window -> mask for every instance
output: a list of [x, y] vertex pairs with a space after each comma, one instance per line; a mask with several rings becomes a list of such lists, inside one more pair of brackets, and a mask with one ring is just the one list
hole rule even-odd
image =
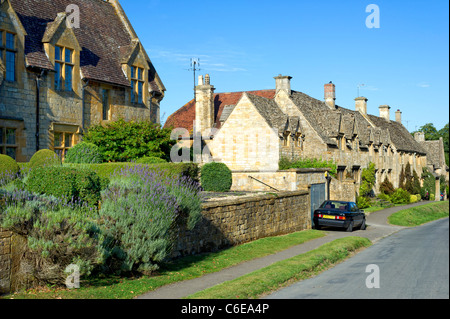
[[110, 114], [109, 94], [109, 90], [103, 89], [102, 92], [102, 102], [103, 120], [109, 120]]
[[144, 70], [145, 69], [137, 67], [133, 66], [132, 68], [131, 66], [131, 102], [133, 103], [137, 103], [142, 104], [144, 99], [144, 85], [145, 81]]
[[4, 154], [16, 159], [17, 150], [16, 137], [16, 129], [10, 128], [0, 127], [0, 154]]
[[12, 33], [5, 31], [0, 30], [0, 56], [5, 64], [6, 69], [6, 73], [5, 80], [11, 82], [15, 82], [16, 80], [16, 39], [16, 35]]
[[55, 85], [54, 83], [55, 90], [62, 91], [66, 91], [71, 92], [73, 89], [73, 71], [74, 67], [73, 58], [73, 50], [65, 47], [55, 46]]
[[57, 155], [63, 160], [64, 160], [68, 150], [73, 146], [74, 142], [74, 135], [73, 133], [63, 132], [54, 132], [54, 150]]
[[287, 147], [288, 145], [289, 147], [289, 140], [290, 132], [285, 132], [283, 135], [283, 146]]

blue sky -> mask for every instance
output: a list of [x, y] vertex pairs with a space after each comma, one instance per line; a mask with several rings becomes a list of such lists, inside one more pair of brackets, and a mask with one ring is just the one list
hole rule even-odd
[[[337, 105], [353, 109], [358, 85], [363, 84], [359, 94], [368, 98], [368, 113], [379, 116], [379, 105], [391, 105], [391, 119], [398, 108], [403, 112], [403, 123], [411, 132], [427, 123], [432, 123], [440, 130], [449, 120], [449, 1], [439, 0], [420, 1], [416, 0], [340, 0], [303, 1], [280, 0], [276, 1], [258, 0], [197, 1], [165, 0], [121, 0], [122, 5], [167, 89], [166, 96], [161, 105], [161, 116], [163, 120], [193, 98], [193, 73], [189, 71], [191, 58], [200, 58], [201, 74], [209, 74], [217, 93], [269, 89], [276, 87], [274, 77], [280, 74], [292, 76], [291, 86], [293, 90], [300, 91], [320, 100], [324, 98], [323, 85], [331, 81], [336, 85]], [[377, 4], [380, 14], [380, 28], [370, 28], [366, 27], [366, 19], [373, 12], [366, 12], [366, 7], [371, 4]]]

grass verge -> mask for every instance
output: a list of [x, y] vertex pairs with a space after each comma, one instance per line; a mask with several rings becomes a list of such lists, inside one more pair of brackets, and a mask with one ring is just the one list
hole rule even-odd
[[283, 236], [266, 238], [234, 247], [218, 252], [182, 258], [164, 266], [157, 275], [149, 277], [129, 278], [112, 277], [91, 279], [82, 281], [80, 289], [74, 290], [47, 287], [14, 294], [7, 297], [17, 299], [130, 299], [168, 284], [196, 278], [254, 259], [276, 253], [302, 243], [325, 236], [324, 232], [313, 230], [307, 230]]
[[449, 203], [447, 200], [442, 202], [437, 202], [421, 206], [406, 209], [393, 214], [388, 218], [388, 222], [393, 225], [403, 226], [410, 227], [418, 226], [442, 218], [449, 217]]
[[344, 260], [357, 250], [368, 247], [372, 244], [368, 238], [354, 237], [347, 237], [333, 241], [307, 253], [299, 255], [289, 259], [277, 262], [272, 265], [238, 278], [210, 288], [187, 297], [187, 299], [255, 299], [286, 286], [290, 283], [306, 279], [314, 276], [333, 265]]

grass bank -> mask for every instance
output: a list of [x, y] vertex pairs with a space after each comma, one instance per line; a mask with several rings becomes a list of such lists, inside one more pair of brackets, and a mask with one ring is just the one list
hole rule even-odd
[[131, 278], [110, 277], [104, 278], [93, 278], [82, 281], [80, 289], [74, 290], [47, 287], [14, 294], [8, 297], [16, 299], [130, 299], [163, 286], [170, 284], [200, 277], [206, 274], [216, 272], [243, 262], [273, 254], [308, 241], [325, 236], [324, 232], [313, 230], [308, 230], [286, 235], [261, 239], [256, 241], [230, 248], [219, 252], [182, 258], [166, 265], [157, 275], [149, 277]]
[[444, 201], [442, 202], [436, 202], [429, 204], [421, 206], [406, 209], [393, 214], [388, 218], [388, 222], [393, 225], [412, 227], [418, 226], [442, 218], [449, 217], [449, 201]]
[[372, 244], [369, 239], [357, 237], [347, 237], [333, 241], [307, 253], [296, 256], [292, 258], [275, 263], [272, 265], [238, 278], [213, 287], [189, 296], [188, 299], [255, 299], [286, 286], [290, 283], [306, 279], [316, 275], [326, 269], [337, 263], [342, 261], [359, 249], [368, 247]]

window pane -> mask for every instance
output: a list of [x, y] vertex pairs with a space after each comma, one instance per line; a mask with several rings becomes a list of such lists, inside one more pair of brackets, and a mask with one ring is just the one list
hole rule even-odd
[[6, 144], [13, 145], [17, 144], [16, 143], [16, 136], [15, 129], [7, 129], [6, 132]]
[[109, 118], [109, 91], [107, 90], [103, 90], [102, 93], [102, 97], [103, 115], [103, 120], [108, 120]]
[[134, 79], [135, 77], [136, 72], [135, 71], [135, 67], [131, 67], [131, 78]]
[[140, 68], [138, 68], [138, 79], [141, 80], [142, 80], [142, 78], [143, 70]]
[[55, 66], [55, 90], [61, 90], [61, 75], [62, 65], [60, 63], [56, 63]]
[[72, 147], [72, 144], [73, 134], [67, 133], [65, 133], [65, 145], [63, 146], [68, 147]]
[[15, 35], [10, 33], [6, 33], [6, 48], [9, 49], [15, 49]]
[[73, 66], [67, 65], [65, 67], [65, 90], [68, 91], [72, 91], [72, 74]]
[[143, 103], [143, 82], [138, 82], [138, 103]]
[[56, 132], [54, 134], [54, 147], [62, 147], [63, 139], [62, 133]]
[[6, 155], [7, 155], [13, 158], [14, 159], [16, 159], [16, 148], [11, 148], [7, 147], [6, 150]]
[[65, 52], [65, 62], [72, 63], [72, 56], [73, 50], [67, 49], [66, 47]]
[[60, 61], [62, 60], [62, 48], [57, 46], [55, 48], [55, 60]]
[[3, 144], [4, 143], [3, 136], [3, 131], [4, 129], [0, 127], [0, 144]]
[[13, 52], [7, 51], [6, 54], [6, 80], [9, 81], [14, 82], [15, 80], [15, 53]]
[[131, 84], [131, 103], [135, 103], [135, 81], [132, 81]]

